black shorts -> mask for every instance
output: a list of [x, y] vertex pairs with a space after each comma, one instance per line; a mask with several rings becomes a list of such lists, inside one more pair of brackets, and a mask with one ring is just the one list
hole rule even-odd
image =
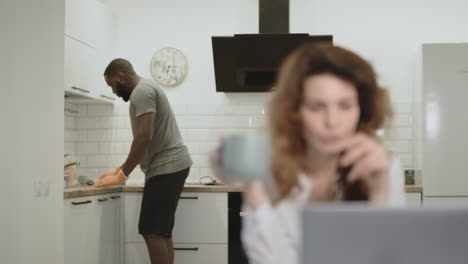
[[150, 178], [145, 182], [141, 207], [139, 222], [139, 234], [144, 235], [154, 234], [162, 236], [162, 237], [171, 238], [174, 225], [175, 214], [180, 196], [186, 179], [189, 174], [190, 168], [188, 168], [178, 172], [167, 174], [157, 175]]

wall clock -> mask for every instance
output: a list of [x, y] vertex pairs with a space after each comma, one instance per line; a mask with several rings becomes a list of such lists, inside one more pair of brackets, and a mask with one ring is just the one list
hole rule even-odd
[[188, 65], [187, 60], [183, 53], [179, 50], [175, 48], [168, 47], [160, 49], [156, 52], [152, 58], [150, 65], [150, 71], [153, 79], [159, 84], [165, 87], [172, 87], [176, 86], [182, 82], [185, 78], [188, 70]]

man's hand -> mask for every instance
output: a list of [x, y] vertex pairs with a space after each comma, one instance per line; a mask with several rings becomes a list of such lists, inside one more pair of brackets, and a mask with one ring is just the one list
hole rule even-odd
[[97, 183], [92, 186], [93, 187], [102, 187], [120, 184], [126, 181], [129, 178], [123, 173], [122, 169], [118, 169], [102, 174], [99, 179]]
[[118, 174], [119, 168], [117, 168], [113, 170], [102, 174], [103, 175], [100, 175], [99, 179], [101, 179], [109, 175], [111, 175]]

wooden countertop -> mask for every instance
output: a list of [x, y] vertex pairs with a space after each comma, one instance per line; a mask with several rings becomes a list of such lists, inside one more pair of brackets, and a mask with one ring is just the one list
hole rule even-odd
[[[112, 193], [127, 192], [143, 192], [143, 185], [127, 185], [125, 186], [114, 186], [97, 188], [93, 187], [80, 187], [66, 188], [64, 191], [64, 199], [71, 198]], [[235, 186], [219, 185], [208, 185], [190, 184], [186, 184], [184, 187], [183, 192], [239, 192], [243, 189]], [[422, 186], [418, 185], [409, 185], [405, 186], [406, 193], [415, 193], [422, 192]]]
[[[68, 188], [64, 189], [64, 199], [103, 194], [122, 192], [143, 192], [143, 185], [128, 185], [124, 186], [114, 186], [97, 188], [93, 187], [78, 187]], [[183, 189], [183, 192], [239, 192], [242, 190], [240, 187], [223, 185], [210, 185], [190, 184], [186, 184]]]

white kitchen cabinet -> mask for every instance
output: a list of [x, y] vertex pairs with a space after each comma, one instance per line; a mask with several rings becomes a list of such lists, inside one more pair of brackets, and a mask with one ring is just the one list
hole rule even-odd
[[[181, 196], [175, 218], [175, 224], [173, 232], [173, 237], [175, 245], [175, 263], [179, 264], [192, 263], [216, 263], [218, 264], [227, 263], [228, 239], [228, 216], [227, 193], [190, 193], [184, 192]], [[138, 233], [138, 225], [142, 195], [142, 193], [124, 193], [123, 201], [124, 219], [124, 233], [125, 263], [149, 263], [149, 259], [143, 239]]]
[[405, 193], [406, 205], [408, 207], [421, 207], [422, 205], [422, 193], [420, 192], [413, 192], [409, 193]]
[[123, 207], [124, 239], [124, 243], [135, 243], [137, 242], [144, 243], [144, 239], [138, 233], [138, 227], [141, 203], [142, 199], [142, 193], [123, 193]]
[[64, 90], [85, 96], [92, 96], [95, 92], [92, 88], [90, 78], [91, 73], [90, 68], [92, 64], [93, 49], [85, 44], [68, 36], [64, 36], [64, 49], [65, 53], [64, 60], [65, 88]]
[[120, 253], [121, 249], [120, 230], [121, 221], [120, 208], [120, 194], [112, 194], [110, 195], [100, 195], [96, 197], [97, 204], [96, 205], [96, 215], [100, 215], [97, 225], [99, 228], [98, 232], [99, 236], [98, 240], [100, 251], [98, 255], [99, 263], [105, 264], [120, 263]]
[[175, 243], [174, 246], [175, 253], [174, 262], [176, 264], [220, 264], [227, 263], [228, 257], [228, 244], [179, 244]]
[[115, 17], [111, 10], [102, 2], [98, 0], [66, 0], [65, 5], [65, 34], [99, 50], [106, 49], [113, 47], [113, 43], [115, 34]]
[[69, 264], [88, 263], [92, 263], [90, 255], [87, 254], [89, 247], [89, 239], [90, 241], [89, 233], [90, 229], [89, 228], [93, 217], [91, 212], [94, 205], [89, 197], [80, 197], [82, 198], [64, 199], [64, 249], [65, 263]]
[[114, 102], [116, 98], [113, 94], [111, 88], [107, 86], [103, 76], [103, 72], [110, 61], [114, 58], [115, 50], [115, 44], [116, 26], [115, 17], [109, 7], [100, 1], [96, 0], [66, 0], [65, 51], [65, 91], [78, 95], [99, 100], [105, 102]]
[[96, 0], [65, 0], [65, 35], [72, 37], [85, 43], [89, 45], [93, 46], [92, 35], [91, 31], [92, 29], [92, 18], [94, 17], [93, 13], [93, 2]]
[[64, 62], [65, 82], [65, 91], [91, 98], [107, 102], [114, 102], [116, 98], [111, 89], [106, 83], [103, 75], [104, 71], [108, 64], [112, 60], [112, 56], [109, 53], [99, 52], [95, 49], [79, 41], [65, 35], [65, 58]]
[[95, 57], [92, 63], [93, 74], [91, 76], [91, 80], [95, 89], [97, 99], [109, 102], [115, 102], [117, 97], [112, 93], [112, 88], [108, 86], [104, 78], [104, 73], [105, 69], [108, 65], [114, 58], [111, 54], [104, 51], [95, 54]]
[[[176, 264], [214, 264], [227, 263], [228, 253], [227, 245], [221, 244], [174, 244], [175, 251], [174, 262]], [[125, 243], [125, 263], [129, 263], [150, 264], [150, 261], [146, 245], [145, 243]]]
[[190, 193], [184, 192], [181, 196], [175, 218], [175, 226], [173, 234], [174, 239], [174, 243], [219, 243], [228, 244], [228, 212], [227, 193]]
[[[176, 213], [173, 234], [174, 243], [228, 243], [227, 231], [228, 219], [227, 193], [188, 193], [184, 192], [181, 196]], [[138, 233], [138, 225], [142, 195], [142, 193], [124, 193], [124, 232], [125, 242], [144, 242], [144, 239]]]
[[145, 243], [144, 242], [140, 242], [138, 243], [125, 243], [124, 246], [124, 262], [125, 264], [129, 263], [147, 264], [151, 264], [147, 248]]
[[120, 194], [111, 194], [107, 195], [99, 195], [68, 199], [64, 199], [65, 246], [65, 263], [69, 264], [78, 263], [103, 264], [120, 263], [121, 246], [120, 239], [120, 198]]
[[424, 197], [423, 203], [423, 207], [436, 208], [455, 208], [459, 207], [464, 208], [468, 208], [468, 197]]

